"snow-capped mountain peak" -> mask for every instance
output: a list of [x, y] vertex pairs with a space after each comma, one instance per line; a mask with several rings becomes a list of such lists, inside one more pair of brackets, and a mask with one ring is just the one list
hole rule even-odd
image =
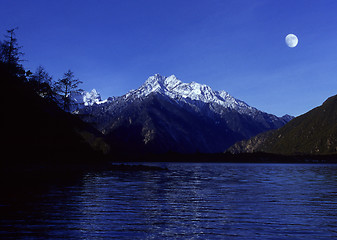
[[141, 87], [136, 90], [133, 90], [124, 96], [126, 99], [131, 98], [142, 98], [146, 97], [152, 93], [158, 93], [169, 97], [173, 99], [186, 102], [195, 101], [200, 101], [206, 103], [213, 103], [218, 104], [227, 108], [234, 109], [241, 113], [251, 113], [257, 111], [257, 109], [251, 107], [247, 104], [233, 97], [225, 91], [215, 91], [205, 84], [201, 84], [194, 82], [189, 83], [185, 83], [180, 80], [174, 75], [167, 77], [162, 76], [158, 74], [153, 75], [155, 76], [150, 76]]
[[[225, 91], [214, 91], [209, 86], [195, 82], [185, 83], [173, 75], [166, 77], [157, 74], [150, 77], [139, 88], [119, 97], [108, 99], [106, 103], [100, 105], [94, 104], [86, 106], [78, 111], [87, 122], [94, 122], [98, 129], [110, 139], [115, 139], [128, 152], [131, 145], [140, 151], [165, 152], [169, 151], [184, 152], [222, 152], [237, 141], [249, 138], [259, 133], [283, 126], [286, 121], [273, 115], [260, 111], [233, 97]], [[95, 92], [92, 92], [88, 99], [95, 96]]]
[[81, 108], [85, 106], [91, 106], [95, 104], [101, 104], [107, 102], [107, 100], [102, 100], [101, 97], [100, 93], [95, 89], [92, 89], [90, 92], [84, 91], [80, 93], [73, 93], [71, 97], [76, 104], [76, 108]]
[[183, 83], [182, 82], [182, 81], [178, 80], [180, 79], [177, 79], [175, 75], [172, 75], [170, 76], [166, 78], [165, 78], [164, 82], [164, 86], [169, 90], [172, 90], [177, 86]]
[[175, 88], [178, 85], [182, 83], [181, 81], [177, 79], [175, 75], [172, 75], [168, 77], [165, 77], [158, 74], [154, 74], [156, 75], [149, 77], [146, 81], [138, 90], [134, 90], [141, 94], [142, 96], [146, 96], [154, 92], [159, 92], [163, 93], [168, 92]]
[[83, 100], [84, 106], [90, 106], [94, 104], [100, 104], [105, 102], [106, 101], [102, 101], [100, 93], [95, 89], [93, 89], [89, 92], [83, 92], [82, 97], [83, 95]]

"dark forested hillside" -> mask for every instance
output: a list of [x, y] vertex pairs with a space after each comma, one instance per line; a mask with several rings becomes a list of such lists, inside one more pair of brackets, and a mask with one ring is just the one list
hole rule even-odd
[[281, 128], [277, 130], [261, 134], [246, 141], [239, 142], [230, 148], [229, 151], [234, 153], [263, 151], [264, 152], [283, 154], [337, 154], [337, 95], [336, 95], [329, 98], [320, 106], [294, 119]]
[[82, 122], [79, 118], [63, 111], [52, 101], [43, 98], [37, 94], [23, 76], [20, 78], [11, 72], [6, 64], [0, 63], [0, 76], [2, 88], [1, 95], [1, 144], [2, 164], [14, 164], [20, 162], [74, 162], [97, 161], [100, 155], [106, 152], [110, 149], [104, 141], [100, 133], [87, 124]]

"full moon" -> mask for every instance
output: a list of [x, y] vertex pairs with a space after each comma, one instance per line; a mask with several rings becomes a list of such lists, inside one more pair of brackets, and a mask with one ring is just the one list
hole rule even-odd
[[285, 41], [287, 45], [287, 46], [292, 48], [296, 47], [298, 43], [298, 39], [296, 35], [292, 34], [288, 34], [285, 39]]

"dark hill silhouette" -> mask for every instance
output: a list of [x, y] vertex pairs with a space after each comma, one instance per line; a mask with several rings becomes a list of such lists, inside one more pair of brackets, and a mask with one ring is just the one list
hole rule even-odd
[[246, 141], [242, 141], [229, 148], [229, 151], [233, 153], [254, 152], [263, 152], [281, 154], [337, 154], [337, 95], [334, 95], [326, 100], [322, 105], [294, 119], [278, 130], [260, 134]]
[[102, 135], [88, 124], [84, 123], [77, 117], [63, 111], [54, 102], [45, 100], [33, 91], [30, 85], [14, 75], [8, 70], [4, 64], [0, 64], [0, 81], [2, 86], [1, 99], [2, 122], [1, 127], [1, 132], [2, 164], [33, 163], [59, 163], [82, 162], [92, 162], [99, 161], [102, 155], [108, 151], [109, 147], [104, 141]]

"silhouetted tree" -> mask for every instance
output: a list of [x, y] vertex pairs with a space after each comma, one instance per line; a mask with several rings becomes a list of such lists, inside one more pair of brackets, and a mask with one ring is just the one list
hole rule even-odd
[[22, 48], [18, 43], [15, 32], [18, 28], [14, 28], [14, 29], [7, 30], [7, 35], [5, 35], [5, 39], [2, 43], [1, 41], [0, 50], [0, 62], [1, 62], [6, 65], [8, 69], [12, 74], [25, 76], [25, 72], [20, 62], [22, 62], [23, 61], [19, 58], [24, 55], [20, 50]]
[[70, 70], [68, 70], [64, 75], [64, 77], [56, 82], [55, 83], [55, 90], [60, 96], [62, 100], [61, 105], [62, 103], [62, 106], [65, 111], [69, 111], [72, 103], [71, 98], [71, 94], [81, 93], [83, 90], [78, 88], [79, 84], [83, 83], [79, 79], [75, 79], [74, 77], [74, 73]]
[[29, 77], [29, 83], [33, 90], [42, 97], [48, 100], [53, 100], [55, 95], [55, 93], [52, 88], [51, 86], [52, 82], [52, 78], [46, 71], [43, 66], [39, 66], [34, 74], [33, 74], [29, 71], [26, 72], [27, 77]]

